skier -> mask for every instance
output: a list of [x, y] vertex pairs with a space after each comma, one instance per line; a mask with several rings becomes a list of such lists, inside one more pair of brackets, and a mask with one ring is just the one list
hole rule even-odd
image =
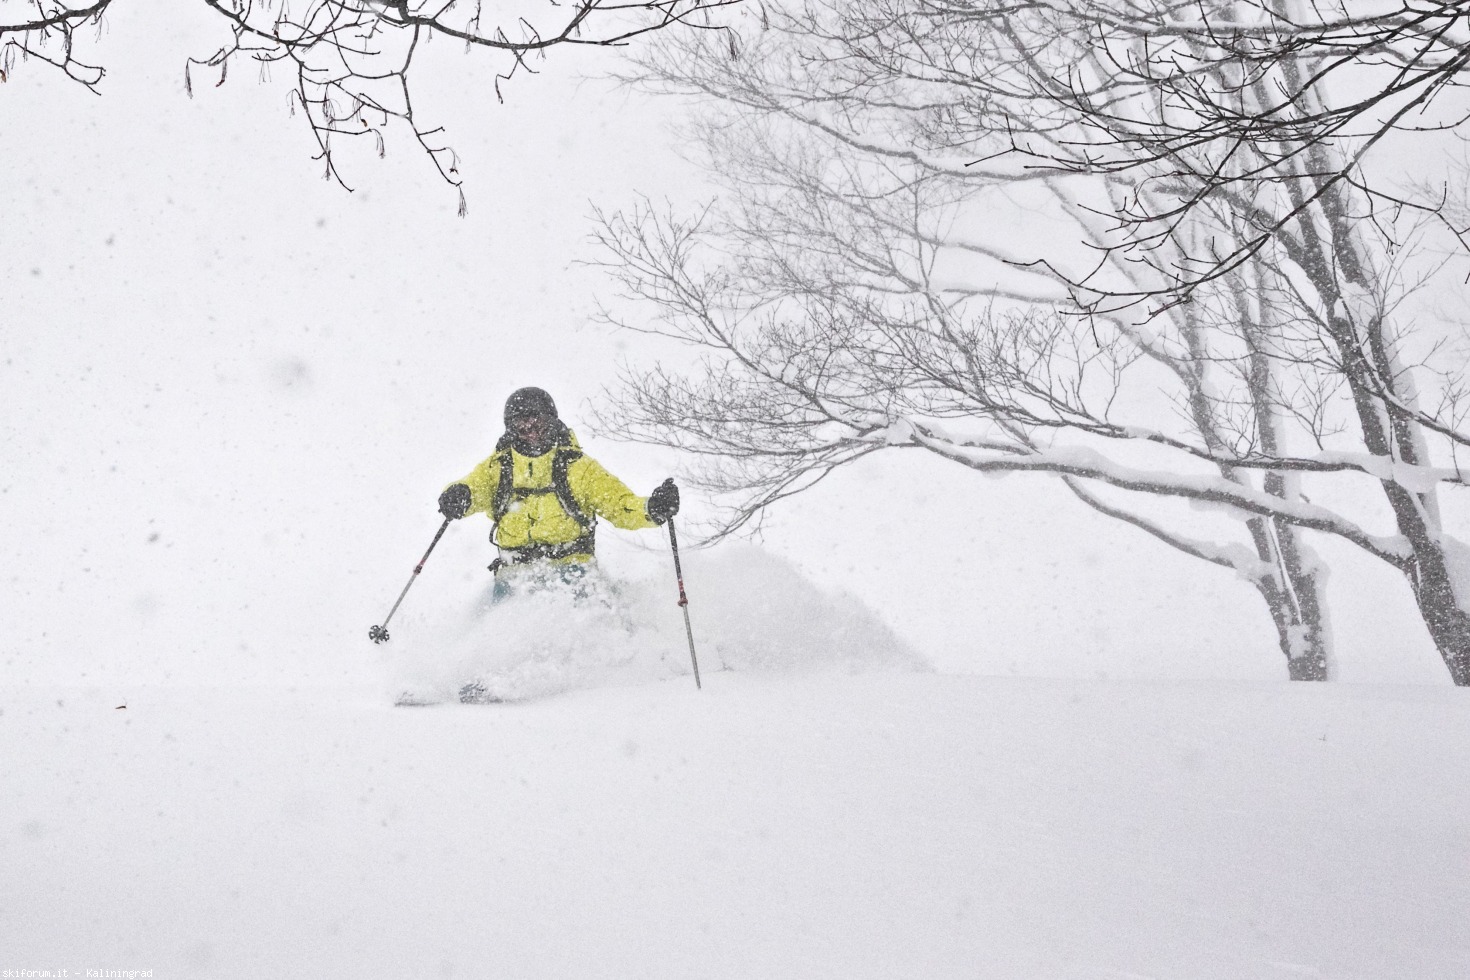
[[494, 523], [491, 539], [500, 553], [490, 567], [496, 575], [492, 601], [504, 600], [520, 586], [568, 585], [579, 598], [586, 595], [585, 577], [594, 560], [596, 519], [602, 517], [621, 529], [634, 530], [662, 525], [679, 511], [679, 490], [670, 477], [645, 498], [636, 495], [623, 483], [582, 451], [576, 437], [559, 417], [552, 397], [541, 388], [525, 387], [511, 393], [504, 410], [505, 431], [494, 452], [462, 480], [447, 486], [438, 499], [439, 512], [450, 520], [485, 511]]

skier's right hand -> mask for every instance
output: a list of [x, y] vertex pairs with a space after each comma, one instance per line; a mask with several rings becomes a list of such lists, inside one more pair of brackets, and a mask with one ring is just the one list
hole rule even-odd
[[442, 492], [438, 499], [438, 508], [440, 513], [448, 519], [453, 520], [462, 518], [469, 508], [471, 501], [471, 490], [466, 484], [458, 483], [452, 485]]

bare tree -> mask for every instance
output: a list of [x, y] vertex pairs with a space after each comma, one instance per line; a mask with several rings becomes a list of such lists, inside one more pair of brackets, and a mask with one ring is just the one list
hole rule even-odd
[[[519, 71], [533, 72], [532, 60], [559, 46], [621, 46], [640, 36], [676, 26], [710, 27], [709, 12], [740, 0], [577, 0], [571, 4], [464, 0], [198, 0], [219, 17], [229, 39], [209, 56], [187, 59], [184, 84], [192, 97], [195, 69], [208, 69], [213, 85], [223, 84], [231, 68], [245, 62], [265, 75], [273, 66], [284, 66], [293, 74], [293, 110], [299, 107], [315, 139], [326, 176], [350, 190], [335, 162], [334, 142], [372, 139], [380, 156], [385, 152], [384, 129], [394, 119], [406, 125], [445, 183], [461, 188], [457, 154], [442, 141], [443, 129], [419, 123], [410, 76], [425, 44], [436, 38], [502, 58], [495, 88]], [[0, 0], [0, 83], [8, 79], [18, 61], [34, 60], [58, 69], [71, 80], [97, 93], [107, 70], [85, 53], [85, 30], [97, 27], [125, 0]]]
[[[1172, 398], [1151, 405], [1154, 420], [1176, 413], [1222, 447], [1233, 424], [1228, 398], [1208, 382], [1215, 355], [1142, 349], [1118, 338], [1104, 343], [1084, 320], [1013, 306], [1000, 310], [989, 295], [956, 301], [965, 283], [939, 271], [951, 246], [936, 243], [921, 181], [907, 185], [908, 200], [883, 196], [870, 178], [852, 216], [839, 214], [829, 200], [819, 220], [794, 226], [780, 216], [812, 214], [789, 199], [747, 213], [739, 267], [710, 267], [700, 259], [728, 253], [733, 236], [643, 211], [605, 218], [606, 265], [633, 297], [653, 302], [661, 312], [653, 322], [613, 318], [622, 327], [692, 343], [712, 356], [703, 371], [634, 371], [600, 423], [626, 436], [678, 446], [707, 460], [697, 477], [705, 487], [733, 497], [721, 533], [760, 519], [766, 506], [813, 484], [835, 468], [878, 450], [921, 447], [981, 470], [1030, 469], [1059, 473], [1076, 496], [1102, 513], [1128, 522], [1183, 552], [1234, 571], [1255, 585], [1268, 606], [1292, 679], [1326, 679], [1331, 653], [1315, 558], [1295, 525], [1272, 511], [1300, 498], [1284, 474], [1267, 471], [1263, 488], [1247, 469], [1200, 458], [1199, 475], [1140, 471], [1059, 435], [1073, 432], [1100, 446], [1132, 440], [1184, 445], [1162, 431], [1121, 420], [1115, 406], [1142, 357], [1165, 371], [1154, 383], [1172, 380]], [[1096, 482], [1233, 506], [1248, 533], [1247, 544], [1209, 543], [1171, 526], [1168, 516], [1118, 500]], [[1268, 437], [1275, 427], [1263, 414], [1256, 422]], [[902, 231], [903, 204], [914, 224]]]
[[[1427, 4], [1426, 20], [1379, 14], [1290, 20], [1296, 5], [1115, 0], [1103, 4], [886, 1], [767, 9], [743, 47], [725, 54], [696, 37], [644, 61], [644, 82], [714, 97], [734, 112], [698, 132], [735, 192], [736, 204], [713, 222], [655, 221], [648, 212], [606, 220], [604, 235], [628, 292], [663, 309], [658, 329], [719, 352], [702, 375], [645, 374], [625, 392], [629, 435], [674, 442], [710, 456], [709, 485], [742, 494], [730, 527], [855, 457], [890, 446], [919, 446], [976, 469], [1060, 472], [1079, 495], [1188, 552], [1246, 573], [1267, 601], [1294, 676], [1311, 676], [1325, 653], [1320, 578], [1302, 529], [1337, 534], [1405, 572], [1454, 682], [1470, 684], [1470, 585], [1457, 581], [1459, 548], [1440, 525], [1434, 487], [1465, 482], [1457, 469], [1430, 466], [1427, 433], [1451, 450], [1465, 439], [1442, 412], [1422, 409], [1392, 312], [1403, 245], [1363, 167], [1363, 153], [1402, 125], [1403, 112], [1380, 112], [1394, 100], [1457, 85], [1454, 5]], [[1243, 516], [1253, 546], [1248, 551], [1193, 542], [1099, 496], [1080, 481], [1220, 504]], [[1384, 538], [1300, 495], [1301, 479], [1335, 473], [1366, 476], [1380, 485], [1400, 533]], [[975, 202], [998, 190], [1039, 202], [1074, 223], [1068, 241], [1021, 247], [974, 218]], [[1162, 368], [1188, 427], [1138, 424], [1117, 408], [1139, 386], [1156, 389]], [[1412, 61], [1379, 96], [1332, 109], [1326, 80], [1357, 70], [1355, 92], [1392, 59]], [[1167, 462], [1163, 472], [1130, 461], [1146, 447]], [[702, 242], [724, 258], [708, 266], [695, 257]], [[1382, 43], [1344, 47], [1344, 30]], [[1440, 385], [1442, 405], [1461, 397], [1453, 381]], [[955, 434], [945, 422], [960, 417], [979, 429]]]

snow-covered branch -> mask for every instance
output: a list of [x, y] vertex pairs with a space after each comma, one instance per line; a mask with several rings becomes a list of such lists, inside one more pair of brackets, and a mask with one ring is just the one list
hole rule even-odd
[[1284, 499], [1213, 475], [1147, 470], [1120, 464], [1087, 447], [1069, 446], [1025, 452], [998, 452], [993, 444], [972, 445], [935, 435], [928, 426], [914, 422], [911, 427], [913, 441], [927, 450], [981, 472], [1046, 472], [1096, 480], [1121, 489], [1170, 497], [1176, 497], [1251, 514], [1281, 518], [1293, 524], [1342, 537], [1382, 559], [1402, 566], [1413, 556], [1412, 548], [1403, 536], [1375, 536], [1331, 510], [1299, 500]]

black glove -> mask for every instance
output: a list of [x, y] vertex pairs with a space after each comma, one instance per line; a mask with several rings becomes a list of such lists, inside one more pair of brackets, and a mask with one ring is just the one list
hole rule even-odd
[[649, 518], [660, 525], [679, 512], [680, 498], [679, 491], [672, 478], [668, 478], [656, 488], [648, 498], [646, 508]]
[[447, 518], [453, 520], [462, 518], [469, 508], [471, 501], [471, 490], [466, 484], [454, 484], [447, 488], [438, 498], [438, 508], [440, 513]]

